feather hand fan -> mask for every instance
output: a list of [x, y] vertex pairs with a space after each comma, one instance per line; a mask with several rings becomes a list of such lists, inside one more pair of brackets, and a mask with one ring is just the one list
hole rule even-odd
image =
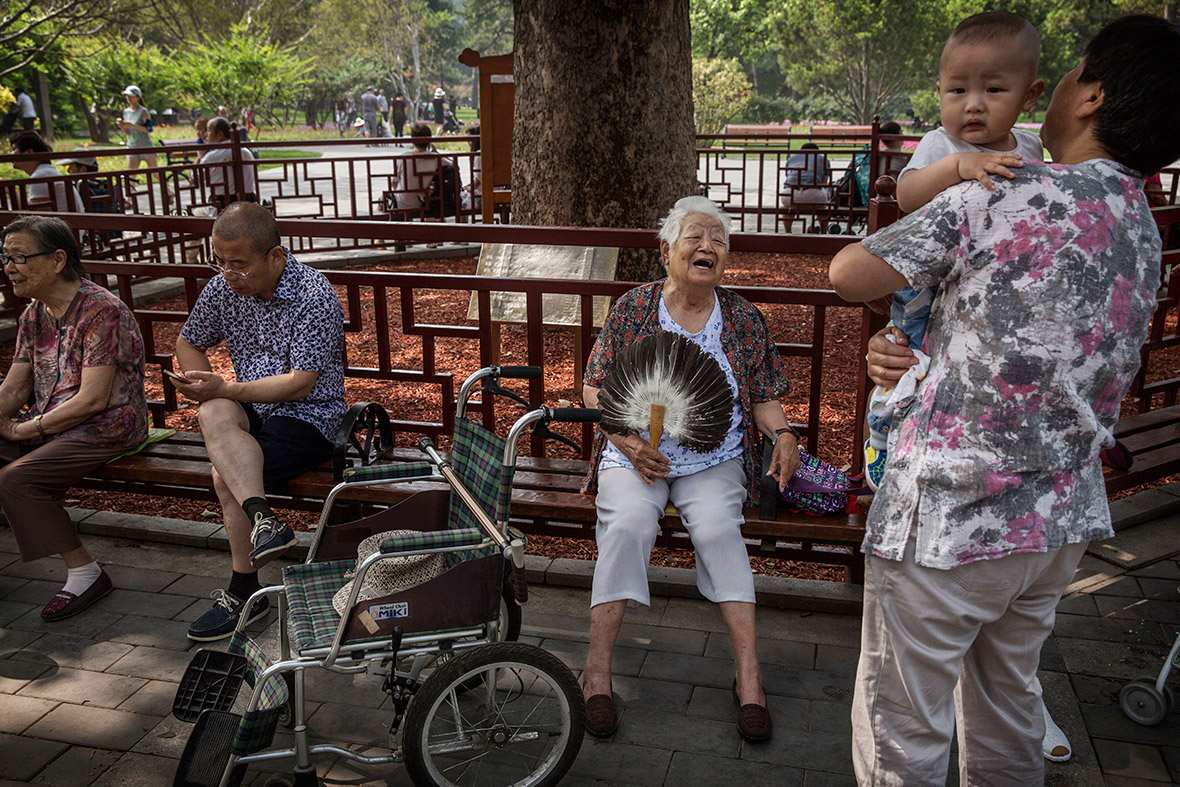
[[660, 332], [637, 341], [624, 350], [616, 359], [600, 390], [598, 404], [602, 414], [601, 425], [605, 432], [626, 435], [650, 427], [650, 444], [655, 450], [664, 431], [690, 450], [704, 453], [719, 448], [730, 428], [734, 400], [732, 390], [719, 363], [695, 343], [676, 333]]

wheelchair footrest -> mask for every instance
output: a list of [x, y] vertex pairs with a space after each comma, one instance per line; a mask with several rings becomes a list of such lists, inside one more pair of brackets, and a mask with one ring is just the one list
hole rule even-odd
[[[218, 787], [229, 760], [235, 735], [242, 717], [237, 714], [221, 711], [206, 711], [200, 715], [183, 751], [173, 783], [174, 787]], [[240, 764], [234, 768], [227, 787], [239, 787], [247, 767]]]
[[201, 649], [193, 657], [183, 677], [174, 699], [172, 712], [177, 719], [187, 722], [195, 722], [203, 711], [227, 711], [233, 704], [243, 681], [247, 676], [248, 666], [246, 658], [239, 654]]

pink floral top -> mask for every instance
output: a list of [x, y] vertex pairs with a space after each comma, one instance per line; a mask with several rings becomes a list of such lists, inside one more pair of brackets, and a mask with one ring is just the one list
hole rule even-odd
[[31, 363], [33, 375], [33, 403], [20, 417], [21, 422], [48, 413], [79, 393], [83, 368], [116, 365], [116, 369], [106, 409], [80, 424], [53, 436], [80, 440], [95, 445], [131, 447], [140, 444], [147, 437], [147, 411], [144, 388], [145, 363], [143, 339], [133, 313], [112, 292], [83, 279], [80, 288], [62, 318], [55, 320], [41, 302], [33, 301], [20, 316], [13, 363]]
[[1022, 552], [1041, 552], [1114, 535], [1098, 453], [1112, 442], [1121, 402], [1137, 370], [1160, 282], [1160, 238], [1148, 207], [1140, 175], [1110, 160], [1097, 159], [1070, 166], [1026, 163], [1011, 180], [999, 179], [993, 192], [973, 182], [951, 187], [912, 215], [863, 241], [866, 249], [884, 259], [916, 287], [939, 286], [928, 331], [929, 373], [898, 412], [902, 421], [890, 433], [887, 471], [868, 515], [864, 552], [900, 561], [911, 532], [916, 532], [916, 563], [941, 569]]

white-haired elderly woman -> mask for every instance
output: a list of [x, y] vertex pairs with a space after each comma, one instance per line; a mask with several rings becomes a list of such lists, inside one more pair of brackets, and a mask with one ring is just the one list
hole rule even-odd
[[728, 259], [729, 217], [704, 196], [679, 199], [663, 223], [658, 239], [668, 278], [630, 290], [614, 304], [590, 356], [585, 375], [584, 400], [587, 407], [597, 407], [599, 389], [618, 353], [639, 338], [667, 330], [691, 339], [720, 363], [736, 399], [729, 432], [719, 449], [706, 454], [690, 451], [665, 434], [656, 451], [649, 446], [646, 433], [607, 436], [599, 429], [584, 492], [597, 492], [597, 539], [599, 553], [592, 589], [590, 649], [583, 677], [587, 730], [602, 737], [614, 733], [618, 718], [611, 689], [611, 656], [626, 607], [645, 608], [651, 604], [645, 569], [658, 532], [658, 521], [669, 501], [676, 506], [697, 551], [697, 587], [706, 598], [719, 604], [729, 633], [735, 660], [734, 699], [738, 709], [738, 730], [747, 740], [769, 739], [771, 727], [756, 649], [754, 583], [741, 530], [744, 503], [757, 504], [759, 474], [759, 432], [775, 443], [771, 473], [783, 488], [799, 464], [798, 439], [778, 400], [789, 388], [783, 364], [762, 314], [751, 303], [719, 286]]

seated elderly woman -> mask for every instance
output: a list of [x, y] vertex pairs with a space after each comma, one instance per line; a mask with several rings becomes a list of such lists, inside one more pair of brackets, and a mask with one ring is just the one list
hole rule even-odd
[[734, 650], [736, 677], [733, 688], [740, 734], [751, 741], [770, 738], [771, 728], [756, 650], [754, 583], [741, 530], [744, 502], [757, 503], [759, 473], [759, 431], [774, 443], [771, 473], [783, 488], [799, 464], [797, 435], [787, 420], [778, 398], [788, 390], [783, 364], [762, 314], [748, 301], [718, 286], [728, 259], [729, 217], [704, 196], [679, 199], [663, 223], [658, 239], [668, 278], [630, 290], [614, 304], [588, 361], [583, 398], [587, 407], [597, 407], [601, 387], [621, 351], [640, 338], [668, 330], [695, 342], [719, 363], [732, 389], [735, 403], [728, 432], [719, 449], [704, 454], [689, 450], [665, 434], [656, 451], [648, 443], [647, 434], [609, 435], [599, 430], [584, 492], [597, 490], [597, 541], [599, 553], [592, 589], [590, 649], [583, 677], [587, 730], [602, 737], [613, 733], [618, 723], [611, 687], [612, 653], [626, 607], [649, 607], [646, 566], [659, 529], [657, 524], [669, 500], [676, 506], [696, 549], [699, 591], [720, 606]]
[[22, 560], [29, 561], [60, 553], [68, 570], [65, 586], [40, 613], [45, 621], [57, 621], [79, 613], [114, 589], [110, 578], [89, 555], [60, 501], [67, 489], [87, 473], [146, 440], [147, 412], [144, 391], [144, 343], [131, 311], [112, 293], [81, 277], [84, 272], [72, 229], [63, 221], [54, 217], [24, 216], [2, 229], [3, 251], [0, 260], [17, 296], [33, 300], [20, 316], [13, 363], [0, 388], [0, 504], [13, 532]]

